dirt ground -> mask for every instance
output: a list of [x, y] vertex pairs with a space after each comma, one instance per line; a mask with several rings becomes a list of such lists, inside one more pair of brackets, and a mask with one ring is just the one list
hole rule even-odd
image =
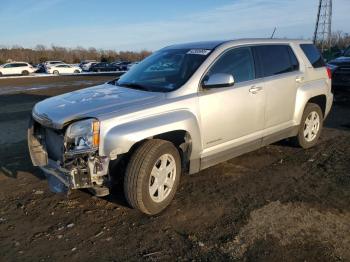
[[[37, 102], [47, 97], [109, 80], [110, 76], [84, 80], [72, 86], [70, 81], [64, 79], [59, 83], [46, 83], [52, 85], [57, 84], [58, 88], [34, 90], [0, 96], [0, 261], [176, 261], [194, 260], [213, 261], [231, 260], [244, 261], [350, 261], [350, 99], [338, 98], [327, 121], [319, 144], [308, 151], [292, 146], [287, 142], [281, 142], [241, 156], [191, 176], [183, 176], [176, 196], [170, 207], [158, 216], [148, 217], [128, 207], [120, 188], [116, 188], [113, 196], [100, 199], [84, 191], [74, 191], [68, 197], [51, 193], [41, 172], [32, 166], [28, 154], [25, 135], [27, 122], [32, 106]], [[0, 80], [0, 90], [5, 87], [35, 86], [43, 83], [32, 82], [28, 84], [14, 83], [9, 80]]]

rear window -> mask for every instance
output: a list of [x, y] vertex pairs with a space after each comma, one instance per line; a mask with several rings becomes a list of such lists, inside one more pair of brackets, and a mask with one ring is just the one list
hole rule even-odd
[[299, 65], [298, 61], [293, 52], [290, 46], [286, 45], [265, 45], [261, 46], [257, 46], [253, 48], [259, 58], [261, 67], [259, 71], [260, 77], [267, 77], [295, 71], [299, 69]]
[[303, 51], [310, 62], [314, 68], [318, 68], [326, 66], [325, 65], [325, 63], [318, 49], [312, 44], [301, 44], [300, 46]]

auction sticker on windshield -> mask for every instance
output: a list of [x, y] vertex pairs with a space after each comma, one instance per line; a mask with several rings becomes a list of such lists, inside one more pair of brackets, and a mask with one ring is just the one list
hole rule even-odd
[[203, 49], [192, 49], [188, 51], [187, 54], [191, 54], [202, 55], [207, 55], [209, 54], [211, 50]]

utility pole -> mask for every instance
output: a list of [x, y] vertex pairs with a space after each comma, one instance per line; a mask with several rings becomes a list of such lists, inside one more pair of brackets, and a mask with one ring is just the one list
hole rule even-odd
[[320, 44], [321, 48], [323, 52], [325, 48], [329, 48], [331, 44], [331, 37], [332, 9], [332, 0], [319, 0], [318, 10], [314, 36], [313, 40], [315, 44]]

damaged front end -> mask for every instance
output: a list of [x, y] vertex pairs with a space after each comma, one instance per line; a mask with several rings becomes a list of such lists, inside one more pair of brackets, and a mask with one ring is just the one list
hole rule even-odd
[[98, 156], [99, 136], [99, 121], [95, 119], [86, 119], [75, 122], [62, 129], [57, 129], [41, 118], [33, 114], [33, 118], [31, 118], [28, 130], [28, 145], [31, 158], [34, 166], [39, 166], [47, 176], [50, 188], [53, 192], [65, 192], [69, 189], [73, 189], [90, 188], [97, 196], [104, 196], [109, 194], [108, 183], [108, 175], [109, 157]]

